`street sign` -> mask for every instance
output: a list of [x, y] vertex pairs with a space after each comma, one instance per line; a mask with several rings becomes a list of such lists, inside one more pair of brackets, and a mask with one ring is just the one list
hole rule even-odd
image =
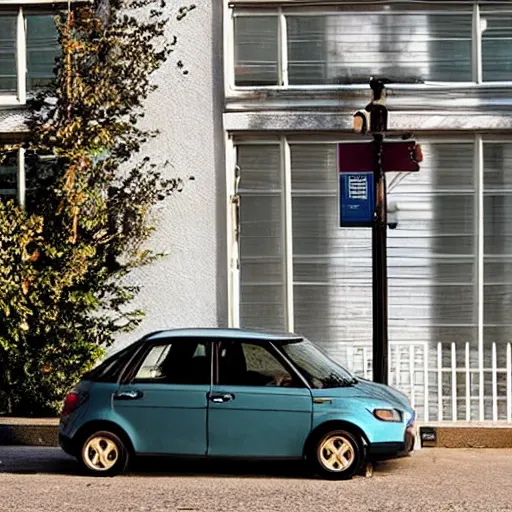
[[[407, 141], [383, 141], [382, 164], [382, 170], [385, 172], [414, 172], [419, 171], [419, 163], [422, 159], [421, 148], [414, 140]], [[373, 171], [375, 166], [374, 159], [374, 150], [372, 141], [363, 143], [340, 143], [338, 146], [338, 155], [339, 159], [338, 164], [340, 173], [365, 172]]]
[[372, 225], [374, 219], [375, 203], [373, 172], [356, 172], [354, 173], [345, 172], [339, 173], [340, 195], [340, 227], [368, 227]]

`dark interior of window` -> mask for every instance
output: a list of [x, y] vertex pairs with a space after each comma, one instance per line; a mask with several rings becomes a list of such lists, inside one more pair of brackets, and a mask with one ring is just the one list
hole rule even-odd
[[190, 340], [186, 339], [154, 345], [148, 347], [135, 369], [133, 382], [144, 383], [177, 384], [210, 384], [211, 378], [211, 354], [209, 342]]
[[82, 380], [88, 380], [98, 382], [117, 382], [121, 374], [139, 346], [138, 344], [132, 344], [132, 345], [109, 357], [98, 366], [84, 375]]
[[17, 152], [10, 152], [5, 155], [0, 164], [0, 197], [5, 200], [16, 199], [17, 187]]
[[303, 387], [302, 382], [289, 372], [285, 367], [267, 347], [261, 344], [241, 343], [237, 341], [224, 341], [219, 344], [218, 355], [219, 385], [256, 386], [295, 387]]

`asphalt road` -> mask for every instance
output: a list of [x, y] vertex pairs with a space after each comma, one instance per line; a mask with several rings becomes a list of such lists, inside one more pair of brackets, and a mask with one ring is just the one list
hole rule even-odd
[[328, 482], [314, 478], [299, 464], [226, 464], [198, 462], [141, 461], [129, 475], [106, 479], [82, 476], [77, 463], [55, 448], [0, 447], [0, 512], [54, 512], [58, 511], [103, 512], [172, 512], [176, 511], [203, 512], [236, 512], [369, 511], [437, 511], [512, 511], [512, 450], [468, 450], [424, 449], [407, 458], [377, 465], [372, 478], [359, 476], [348, 482]]

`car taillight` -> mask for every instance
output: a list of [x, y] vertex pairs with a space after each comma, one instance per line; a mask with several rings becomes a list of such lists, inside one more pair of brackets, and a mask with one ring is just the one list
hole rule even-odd
[[75, 392], [71, 392], [65, 397], [64, 402], [63, 408], [61, 414], [62, 417], [69, 415], [77, 409], [81, 403], [81, 398], [79, 394]]

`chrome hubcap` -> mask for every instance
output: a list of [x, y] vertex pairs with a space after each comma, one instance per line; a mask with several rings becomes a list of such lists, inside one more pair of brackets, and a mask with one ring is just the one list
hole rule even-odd
[[319, 449], [319, 456], [321, 464], [330, 471], [340, 472], [344, 471], [352, 465], [355, 457], [353, 445], [348, 439], [340, 435], [333, 435], [323, 441]]
[[114, 466], [118, 459], [119, 455], [118, 447], [113, 441], [106, 437], [102, 436], [90, 438], [84, 449], [84, 461], [89, 468], [96, 471], [104, 471], [108, 470]]

